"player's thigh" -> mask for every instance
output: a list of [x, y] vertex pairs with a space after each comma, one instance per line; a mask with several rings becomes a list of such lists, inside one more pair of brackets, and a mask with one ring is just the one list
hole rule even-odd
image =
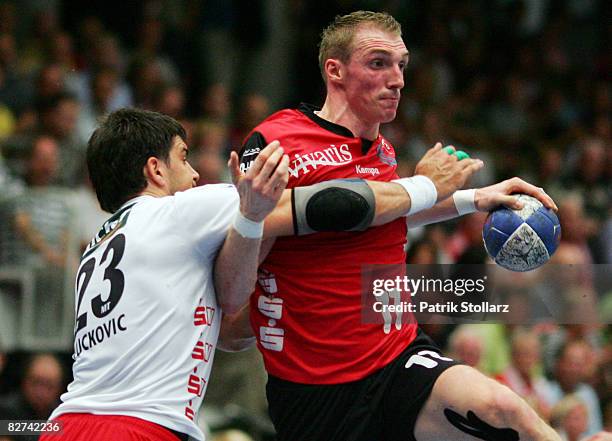
[[501, 441], [518, 440], [518, 435], [515, 430], [503, 424], [509, 419], [500, 413], [512, 411], [518, 398], [504, 386], [468, 366], [462, 365], [456, 365], [444, 371], [438, 378], [429, 397], [417, 418], [414, 434], [417, 441], [474, 441], [478, 439]]

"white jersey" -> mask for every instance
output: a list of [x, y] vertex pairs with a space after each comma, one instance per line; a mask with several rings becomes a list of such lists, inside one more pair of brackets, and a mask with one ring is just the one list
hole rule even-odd
[[62, 396], [62, 404], [52, 413], [51, 418], [70, 412], [124, 415], [137, 417], [189, 435], [203, 441], [204, 435], [194, 422], [206, 389], [221, 322], [221, 312], [217, 304], [213, 281], [214, 261], [238, 208], [239, 197], [234, 185], [218, 184], [199, 187], [167, 197], [140, 196], [128, 202], [107, 221], [83, 254], [76, 280], [76, 318], [73, 373], [74, 380]]

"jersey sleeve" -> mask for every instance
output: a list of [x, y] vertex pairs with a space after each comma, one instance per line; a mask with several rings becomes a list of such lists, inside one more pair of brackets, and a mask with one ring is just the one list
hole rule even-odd
[[192, 241], [199, 252], [205, 256], [211, 256], [215, 254], [223, 243], [229, 228], [239, 208], [239, 197], [236, 187], [230, 184], [211, 184], [176, 193], [175, 198], [175, 210], [179, 228], [188, 241]]
[[243, 145], [241, 150], [239, 154], [240, 162], [240, 168], [241, 172], [245, 173], [251, 166], [261, 150], [267, 145], [267, 143], [263, 135], [259, 132], [255, 131], [248, 137]]

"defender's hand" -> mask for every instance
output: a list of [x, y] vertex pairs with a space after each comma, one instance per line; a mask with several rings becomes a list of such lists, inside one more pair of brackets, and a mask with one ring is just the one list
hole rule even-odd
[[437, 202], [445, 199], [451, 195], [457, 190], [461, 189], [469, 177], [485, 165], [481, 160], [468, 158], [459, 161], [455, 155], [452, 155], [442, 150], [442, 144], [438, 142], [430, 149], [426, 153], [416, 166], [414, 174], [427, 176], [434, 184], [436, 188], [438, 196]]
[[475, 206], [478, 211], [490, 211], [500, 205], [504, 205], [512, 209], [521, 209], [523, 205], [513, 193], [521, 193], [530, 195], [537, 199], [546, 207], [555, 211], [559, 210], [554, 201], [540, 188], [528, 183], [517, 177], [515, 177], [496, 184], [475, 190]]
[[258, 222], [263, 221], [266, 216], [274, 209], [288, 182], [288, 173], [289, 157], [283, 154], [283, 150], [278, 141], [273, 141], [261, 151], [250, 168], [245, 174], [240, 171], [238, 155], [232, 151], [228, 164], [232, 177], [232, 181], [237, 188], [240, 196], [240, 212], [249, 219]]

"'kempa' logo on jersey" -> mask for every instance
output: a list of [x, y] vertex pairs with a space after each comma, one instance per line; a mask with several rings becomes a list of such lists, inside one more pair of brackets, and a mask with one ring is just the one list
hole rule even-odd
[[369, 174], [373, 176], [379, 175], [380, 173], [379, 169], [376, 167], [361, 167], [360, 165], [356, 165], [355, 170], [357, 174]]
[[298, 178], [300, 174], [304, 175], [316, 169], [320, 166], [341, 166], [350, 163], [353, 159], [347, 144], [343, 144], [338, 147], [334, 145], [331, 145], [325, 149], [304, 154], [295, 154], [293, 159], [289, 168], [289, 173], [293, 178]]

